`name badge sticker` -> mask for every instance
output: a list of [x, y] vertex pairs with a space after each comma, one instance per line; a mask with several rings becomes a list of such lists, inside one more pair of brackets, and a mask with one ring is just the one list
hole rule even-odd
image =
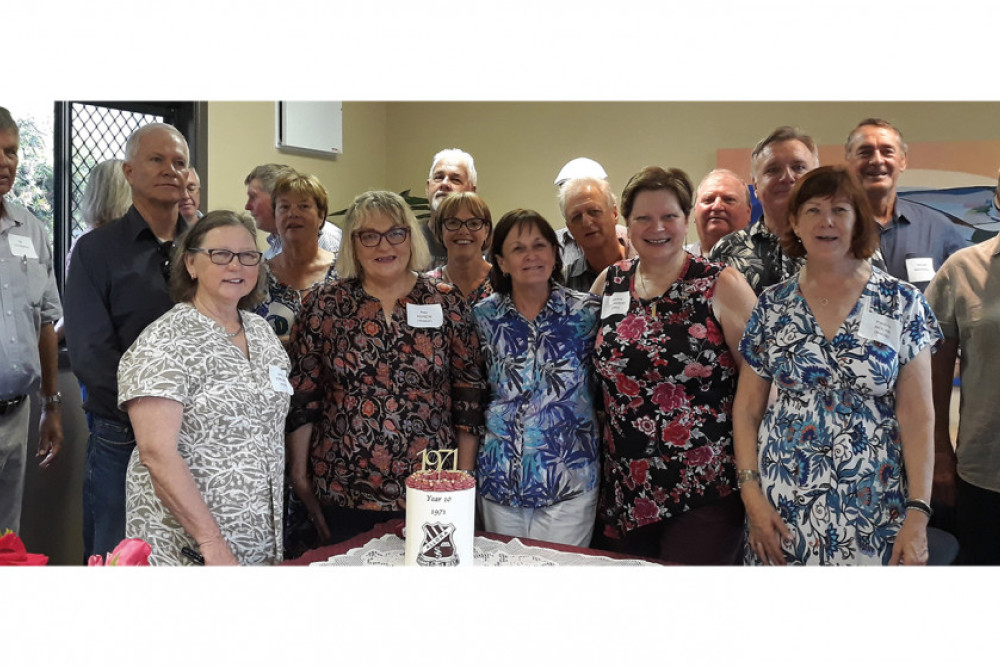
[[627, 292], [618, 292], [608, 295], [604, 295], [602, 302], [601, 318], [605, 319], [612, 315], [623, 314], [627, 313], [630, 305], [631, 295]]
[[33, 245], [31, 238], [13, 234], [8, 234], [8, 239], [11, 252], [13, 255], [27, 259], [38, 259], [38, 255]]
[[886, 345], [895, 350], [899, 350], [902, 334], [902, 324], [898, 321], [885, 316], [873, 313], [866, 307], [862, 316], [858, 332], [860, 336]]
[[406, 304], [407, 320], [407, 325], [417, 328], [439, 328], [443, 323], [443, 311], [440, 304], [411, 304]]
[[926, 257], [920, 258], [909, 258], [905, 260], [908, 282], [914, 283], [927, 282], [933, 279], [935, 272], [932, 258]]
[[283, 392], [290, 395], [294, 393], [286, 374], [286, 371], [279, 366], [275, 365], [269, 365], [269, 372], [272, 388], [276, 391]]

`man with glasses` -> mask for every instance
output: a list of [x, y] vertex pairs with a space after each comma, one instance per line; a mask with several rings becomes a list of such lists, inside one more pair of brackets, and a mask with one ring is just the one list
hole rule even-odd
[[[433, 216], [444, 197], [453, 192], [476, 192], [477, 184], [477, 174], [473, 158], [469, 153], [457, 148], [451, 148], [440, 151], [434, 156], [426, 184], [426, 194]], [[431, 255], [431, 264], [428, 268], [436, 267], [447, 263], [447, 251], [430, 230], [427, 220], [421, 227]]]
[[42, 468], [47, 468], [59, 452], [63, 439], [60, 404], [61, 398], [57, 390], [57, 348], [54, 324], [61, 314], [48, 238], [43, 223], [24, 208], [2, 198], [12, 190], [17, 173], [19, 144], [19, 128], [6, 108], [0, 107], [0, 282], [2, 289], [0, 316], [0, 436], [0, 535], [7, 529], [18, 532], [28, 454], [30, 395], [40, 389], [41, 409], [37, 454]]
[[125, 536], [125, 473], [136, 440], [126, 413], [118, 409], [117, 371], [120, 358], [146, 326], [173, 307], [168, 285], [171, 254], [175, 240], [188, 226], [179, 212], [179, 204], [186, 196], [189, 153], [187, 142], [180, 132], [170, 125], [155, 123], [138, 128], [127, 140], [123, 170], [132, 192], [132, 206], [123, 217], [80, 237], [72, 255], [65, 289], [67, 344], [73, 369], [84, 390], [84, 407], [90, 429], [83, 496], [85, 557], [110, 552]]

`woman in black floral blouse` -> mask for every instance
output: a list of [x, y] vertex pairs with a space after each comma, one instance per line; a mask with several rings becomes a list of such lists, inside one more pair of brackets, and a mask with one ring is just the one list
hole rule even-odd
[[484, 389], [479, 339], [464, 298], [450, 285], [418, 275], [430, 257], [415, 217], [399, 195], [378, 190], [358, 195], [345, 216], [345, 238], [337, 263], [339, 280], [316, 289], [306, 300], [292, 330], [289, 352], [292, 363], [290, 379], [295, 392], [287, 424], [291, 475], [295, 490], [305, 502], [322, 541], [338, 542], [365, 531], [380, 521], [402, 516], [405, 508], [405, 478], [419, 466], [423, 450], [458, 449], [459, 468], [473, 469], [483, 423], [482, 396]]
[[743, 508], [736, 490], [731, 415], [740, 361], [738, 344], [756, 299], [744, 278], [733, 269], [694, 256], [683, 250], [692, 200], [692, 185], [682, 170], [647, 167], [631, 178], [622, 195], [622, 210], [638, 259], [626, 259], [605, 269], [590, 291], [603, 297], [601, 323], [596, 342], [595, 366], [603, 387], [607, 417], [602, 492], [599, 515], [608, 549], [690, 564], [736, 564], [741, 559]]

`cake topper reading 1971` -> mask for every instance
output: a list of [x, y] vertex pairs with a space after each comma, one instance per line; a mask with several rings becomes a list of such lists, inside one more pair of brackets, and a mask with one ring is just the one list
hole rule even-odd
[[425, 449], [422, 454], [422, 471], [428, 471], [435, 470], [441, 473], [450, 456], [452, 462], [451, 471], [457, 471], [458, 458], [457, 460], [458, 449], [445, 449], [432, 451]]

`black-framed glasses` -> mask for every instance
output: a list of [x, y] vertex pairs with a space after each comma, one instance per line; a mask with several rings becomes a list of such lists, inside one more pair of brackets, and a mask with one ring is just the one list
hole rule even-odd
[[208, 249], [193, 247], [188, 249], [191, 252], [202, 252], [208, 255], [212, 263], [219, 265], [227, 265], [231, 263], [234, 257], [238, 258], [240, 264], [244, 266], [255, 266], [259, 264], [264, 254], [259, 251], [249, 251], [235, 252], [225, 249]]
[[353, 233], [353, 236], [358, 239], [362, 246], [372, 248], [377, 247], [383, 238], [391, 245], [396, 246], [401, 244], [406, 241], [410, 233], [410, 228], [396, 227], [382, 233], [371, 230], [357, 231]]
[[454, 232], [459, 231], [463, 225], [471, 232], [476, 232], [483, 228], [487, 223], [485, 219], [477, 217], [470, 218], [466, 220], [462, 220], [456, 217], [451, 217], [442, 220], [442, 225], [446, 230]]

